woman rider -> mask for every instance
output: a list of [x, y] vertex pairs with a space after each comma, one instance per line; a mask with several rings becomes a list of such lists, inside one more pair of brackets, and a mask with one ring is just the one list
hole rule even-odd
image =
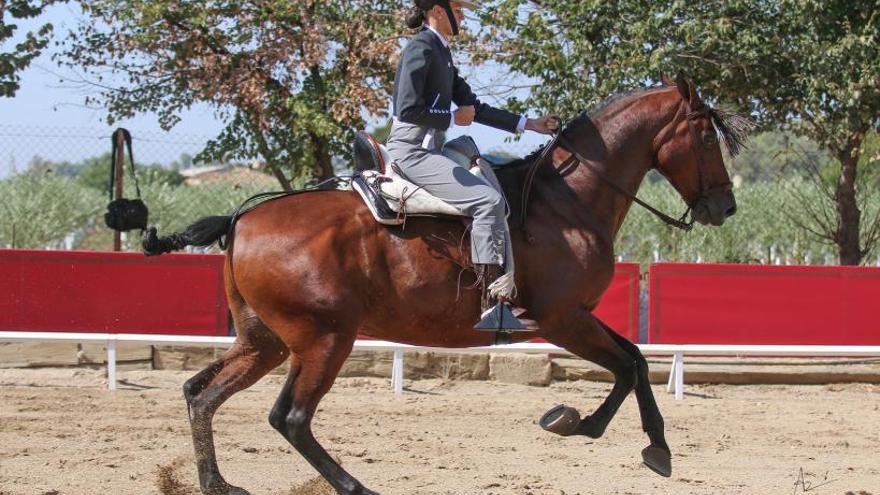
[[[477, 8], [472, 1], [440, 0], [416, 0], [407, 18], [408, 27], [421, 30], [404, 48], [396, 75], [393, 93], [393, 124], [387, 144], [388, 151], [405, 177], [431, 194], [455, 206], [472, 217], [471, 248], [472, 261], [477, 265], [485, 288], [500, 276], [505, 249], [505, 240], [509, 238], [505, 216], [505, 202], [499, 193], [464, 168], [434, 149], [435, 134], [446, 130], [453, 125], [468, 126], [475, 122], [518, 134], [526, 129], [550, 135], [558, 125], [553, 116], [530, 119], [480, 102], [454, 66], [448, 40], [458, 34], [463, 15], [462, 8]], [[505, 330], [520, 330], [524, 327], [515, 323]], [[453, 112], [450, 105], [454, 102], [458, 108]], [[488, 306], [493, 307], [496, 302], [490, 300]]]

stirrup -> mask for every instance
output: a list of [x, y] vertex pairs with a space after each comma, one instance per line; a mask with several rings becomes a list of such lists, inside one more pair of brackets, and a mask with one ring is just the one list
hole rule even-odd
[[473, 328], [477, 330], [499, 332], [497, 331], [510, 332], [514, 332], [533, 331], [514, 316], [508, 303], [499, 302], [481, 314], [481, 319]]

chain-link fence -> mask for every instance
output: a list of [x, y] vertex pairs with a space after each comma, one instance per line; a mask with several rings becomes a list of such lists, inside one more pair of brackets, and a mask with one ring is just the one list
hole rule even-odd
[[[30, 248], [111, 250], [113, 234], [104, 224], [103, 214], [109, 201], [111, 173], [111, 129], [12, 126], [0, 124], [0, 245]], [[280, 188], [276, 179], [261, 169], [257, 161], [247, 162], [196, 164], [193, 160], [211, 137], [157, 132], [132, 131], [134, 157], [141, 196], [150, 209], [150, 222], [165, 230], [181, 229], [200, 216], [228, 213], [250, 195]], [[135, 183], [126, 162], [124, 180], [124, 197], [136, 197]], [[136, 249], [136, 239], [128, 238], [123, 249]]]
[[[113, 232], [104, 225], [103, 214], [109, 201], [111, 142], [112, 129], [0, 125], [0, 247], [100, 250], [111, 250], [113, 245]], [[194, 163], [193, 159], [202, 149], [211, 136], [131, 130], [134, 156], [141, 196], [150, 209], [150, 222], [165, 232], [181, 230], [198, 218], [208, 215], [227, 214], [249, 197], [260, 192], [280, 190], [279, 182], [262, 167], [258, 160], [230, 163]], [[516, 142], [488, 148], [494, 153], [501, 155], [522, 155], [532, 150]], [[126, 162], [124, 180], [124, 197], [136, 197], [134, 180]], [[137, 238], [130, 236], [123, 241], [123, 250], [137, 250]], [[336, 162], [344, 168], [349, 157], [340, 157]]]
[[[109, 200], [111, 129], [91, 129], [0, 125], [0, 247], [55, 249], [112, 250], [114, 233], [104, 225], [103, 216]], [[621, 260], [645, 263], [659, 260], [682, 261], [709, 261], [788, 264], [836, 264], [836, 250], [795, 225], [793, 218], [801, 213], [792, 192], [823, 201], [804, 181], [794, 180], [747, 183], [735, 191], [740, 204], [739, 213], [720, 229], [700, 227], [687, 236], [668, 228], [643, 210], [634, 207], [618, 236], [617, 253]], [[134, 154], [142, 198], [150, 208], [150, 223], [158, 226], [162, 232], [179, 231], [202, 216], [228, 214], [250, 195], [281, 189], [275, 177], [253, 162], [197, 164], [192, 161], [211, 137], [170, 133], [132, 131]], [[648, 180], [638, 194], [669, 212], [683, 208], [681, 198], [663, 181]], [[509, 157], [527, 155], [535, 147], [518, 141], [484, 146], [487, 153]], [[865, 215], [880, 211], [880, 194], [872, 194], [864, 205]], [[134, 183], [126, 163], [124, 197], [135, 197]], [[138, 236], [132, 234], [123, 240], [123, 250], [138, 250]], [[880, 263], [877, 250], [869, 250], [865, 263]], [[338, 157], [336, 163], [344, 168], [350, 157]]]

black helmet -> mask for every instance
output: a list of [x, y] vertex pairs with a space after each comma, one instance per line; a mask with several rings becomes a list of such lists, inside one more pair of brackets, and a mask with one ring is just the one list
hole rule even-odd
[[[435, 5], [440, 5], [445, 9], [454, 35], [458, 35], [459, 31], [457, 22], [454, 15], [450, 4], [450, 0], [414, 0], [415, 8], [416, 8], [423, 13], [428, 11]], [[465, 8], [476, 9], [479, 7], [475, 2], [466, 0], [454, 0]]]

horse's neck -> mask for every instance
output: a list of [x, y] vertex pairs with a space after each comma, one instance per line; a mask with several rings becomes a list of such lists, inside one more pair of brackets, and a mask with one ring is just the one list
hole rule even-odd
[[[661, 90], [614, 103], [590, 119], [593, 125], [585, 125], [573, 130], [570, 141], [582, 156], [590, 161], [562, 174], [568, 188], [574, 192], [579, 204], [589, 219], [590, 228], [612, 241], [616, 236], [632, 203], [631, 199], [616, 191], [599, 177], [600, 173], [628, 192], [635, 194], [644, 178], [653, 165], [655, 150], [655, 138], [672, 122], [679, 107], [679, 101], [675, 98], [669, 98], [668, 93]], [[649, 104], [657, 110], [650, 112], [641, 108]]]

